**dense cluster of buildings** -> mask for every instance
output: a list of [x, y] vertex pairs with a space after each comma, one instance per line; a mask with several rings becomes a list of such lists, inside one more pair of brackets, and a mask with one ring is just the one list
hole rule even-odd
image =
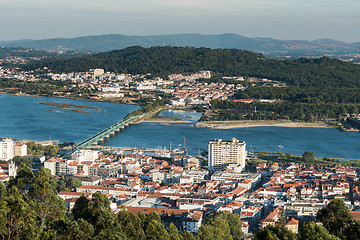
[[[241, 165], [236, 161], [222, 165], [222, 169], [211, 175], [209, 171], [202, 167], [198, 158], [190, 156], [174, 156], [171, 160], [161, 160], [142, 154], [127, 154], [120, 156], [97, 154], [92, 150], [82, 150], [79, 154], [70, 160], [51, 158], [44, 162], [44, 166], [48, 168], [56, 175], [75, 175], [82, 181], [82, 186], [78, 187], [75, 192], [60, 192], [59, 196], [63, 198], [70, 209], [74, 206], [76, 199], [83, 195], [90, 198], [95, 192], [100, 191], [112, 200], [112, 207], [114, 211], [119, 211], [124, 208], [134, 213], [142, 212], [146, 214], [157, 212], [162, 216], [166, 214], [171, 216], [171, 220], [179, 229], [190, 231], [194, 233], [198, 232], [204, 217], [208, 214], [217, 211], [222, 207], [233, 201], [258, 185], [261, 180], [261, 173], [244, 173]], [[244, 220], [244, 226], [247, 232], [248, 223]], [[169, 224], [165, 217], [164, 224]], [[105, 171], [110, 168], [115, 171]]]
[[67, 95], [71, 94], [71, 90], [75, 88], [81, 88], [89, 90], [90, 93], [89, 98], [97, 100], [104, 99], [112, 99], [127, 102], [139, 98], [144, 98], [144, 92], [153, 94], [152, 99], [158, 93], [173, 94], [169, 105], [176, 106], [192, 106], [197, 105], [208, 106], [213, 99], [227, 99], [232, 96], [238, 91], [244, 90], [244, 87], [240, 84], [210, 83], [203, 82], [197, 80], [211, 78], [211, 71], [203, 71], [189, 75], [175, 74], [168, 75], [168, 79], [150, 76], [152, 74], [138, 74], [134, 75], [130, 74], [106, 72], [102, 69], [91, 69], [87, 72], [57, 73], [48, 72], [46, 76], [35, 75], [33, 72], [29, 72], [11, 69], [0, 68], [0, 78], [20, 79], [26, 81], [34, 81], [42, 79], [49, 79], [57, 81], [70, 81], [74, 85], [68, 85], [53, 94], [56, 95]]
[[40, 80], [39, 76], [37, 76], [31, 71], [24, 71], [16, 69], [0, 67], [0, 78], [7, 79], [17, 79], [25, 81], [31, 81]]
[[170, 101], [170, 105], [175, 106], [190, 106], [197, 105], [208, 106], [212, 100], [217, 99], [225, 100], [233, 96], [236, 92], [244, 90], [244, 87], [240, 84], [211, 83], [201, 82], [183, 82], [179, 84], [177, 89], [173, 94], [173, 96]]
[[351, 210], [359, 210], [359, 200], [356, 196], [356, 190], [351, 192], [351, 186], [358, 180], [357, 169], [338, 165], [326, 165], [322, 166], [314, 165], [306, 165], [291, 163], [280, 166], [277, 162], [270, 165], [263, 163], [256, 166], [257, 172], [261, 174], [262, 178], [266, 180], [262, 186], [254, 191], [250, 199], [254, 201], [271, 201], [272, 205], [277, 207], [269, 213], [263, 215], [262, 220], [256, 222], [260, 228], [269, 225], [275, 225], [280, 216], [280, 211], [285, 219], [293, 219], [292, 223], [297, 221], [302, 224], [311, 220], [316, 221], [316, 213], [334, 198], [342, 198]]
[[[343, 198], [348, 206], [353, 210], [358, 210], [360, 203], [360, 188], [356, 187], [351, 191], [351, 187], [357, 179], [356, 169], [337, 165], [313, 166], [292, 163], [281, 165], [274, 163], [269, 166], [266, 162], [256, 165], [256, 172], [244, 172], [246, 154], [245, 143], [234, 139], [227, 141], [217, 139], [209, 142], [209, 154], [207, 167], [202, 166], [198, 158], [187, 156], [175, 156], [169, 161], [157, 159], [140, 153], [114, 157], [96, 154], [90, 150], [82, 150], [70, 160], [62, 160], [67, 164], [58, 163], [64, 168], [54, 167], [50, 168], [56, 174], [73, 174], [82, 179], [83, 185], [77, 188], [76, 192], [63, 192], [59, 194], [68, 204], [69, 209], [74, 206], [76, 199], [84, 193], [88, 198], [98, 190], [113, 200], [113, 211], [119, 211], [122, 207], [134, 213], [142, 212], [146, 214], [156, 212], [162, 215], [170, 215], [178, 228], [196, 233], [201, 225], [202, 220], [207, 214], [224, 211], [239, 214], [243, 224], [243, 231], [247, 234], [269, 225], [276, 225], [280, 218], [285, 220], [287, 229], [296, 232], [305, 223], [311, 220], [316, 220], [316, 212], [335, 198]], [[47, 167], [53, 162], [54, 158], [45, 162]], [[90, 168], [83, 170], [86, 165]], [[165, 217], [164, 224], [168, 224]]]
[[[305, 165], [294, 163], [280, 164], [276, 162], [269, 164], [265, 161], [254, 166], [253, 171], [244, 171], [247, 156], [245, 143], [234, 138], [230, 142], [217, 139], [208, 142], [209, 150], [208, 161], [206, 165], [199, 158], [191, 156], [174, 156], [168, 159], [158, 158], [140, 153], [126, 153], [120, 152], [108, 153], [87, 149], [77, 151], [68, 159], [53, 157], [43, 162], [43, 166], [50, 170], [52, 174], [64, 178], [75, 177], [81, 180], [82, 185], [72, 192], [60, 192], [59, 196], [64, 199], [69, 210], [73, 208], [77, 199], [83, 195], [89, 198], [98, 191], [106, 195], [111, 201], [111, 207], [115, 213], [124, 209], [134, 213], [143, 212], [147, 215], [153, 212], [159, 213], [162, 217], [163, 224], [167, 226], [171, 221], [181, 230], [187, 230], [197, 234], [205, 216], [214, 212], [231, 212], [239, 215], [242, 222], [242, 229], [245, 234], [250, 234], [269, 225], [276, 225], [280, 220], [285, 221], [287, 229], [297, 233], [303, 224], [309, 221], [315, 221], [317, 212], [335, 198], [342, 198], [352, 211], [360, 210], [360, 188], [354, 184], [358, 179], [357, 169], [338, 165]], [[0, 181], [8, 181], [10, 176], [15, 176], [17, 167], [10, 161], [9, 164], [0, 164]], [[9, 147], [15, 147], [11, 139], [5, 139], [0, 142], [1, 152]]]

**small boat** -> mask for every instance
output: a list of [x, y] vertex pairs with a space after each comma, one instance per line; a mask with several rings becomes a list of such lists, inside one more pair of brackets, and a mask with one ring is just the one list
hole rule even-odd
[[281, 149], [284, 147], [282, 145], [278, 145], [278, 148]]
[[170, 151], [172, 154], [184, 154], [185, 152], [186, 151], [178, 148], [176, 148]]

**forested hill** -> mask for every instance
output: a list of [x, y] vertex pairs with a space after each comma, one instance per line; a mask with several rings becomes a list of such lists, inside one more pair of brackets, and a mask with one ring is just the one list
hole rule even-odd
[[137, 47], [130, 47], [125, 49], [101, 53], [89, 56], [67, 59], [48, 60], [39, 62], [25, 66], [26, 69], [34, 69], [47, 67], [56, 72], [87, 71], [92, 68], [103, 68], [107, 71], [136, 74], [141, 74], [152, 73], [153, 75], [164, 76], [175, 73], [191, 73], [203, 70], [209, 70], [221, 75], [234, 76], [247, 76], [262, 77], [274, 80], [286, 81], [289, 85], [304, 87], [360, 87], [360, 66], [338, 60], [325, 57], [317, 59], [279, 60], [266, 58], [260, 54], [242, 50], [232, 49], [218, 49], [183, 47], [153, 47], [149, 48]]

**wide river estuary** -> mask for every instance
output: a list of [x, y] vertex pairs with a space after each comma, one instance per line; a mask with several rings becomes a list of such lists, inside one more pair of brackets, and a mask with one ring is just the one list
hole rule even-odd
[[[104, 145], [111, 146], [151, 148], [164, 147], [169, 148], [171, 142], [172, 148], [183, 147], [184, 141], [190, 154], [198, 155], [200, 151], [206, 150], [208, 141], [217, 138], [229, 140], [234, 137], [247, 143], [247, 150], [276, 152], [280, 151], [284, 153], [289, 152], [295, 155], [300, 155], [305, 151], [314, 151], [316, 156], [325, 157], [360, 159], [360, 132], [342, 132], [336, 129], [328, 128], [296, 128], [274, 127], [255, 127], [224, 130], [195, 128], [194, 125], [201, 116], [201, 113], [185, 111], [163, 111], [159, 115], [192, 121], [188, 123], [142, 123], [130, 126], [104, 143]], [[44, 97], [13, 96], [0, 93], [0, 137], [4, 137], [33, 140], [57, 140], [61, 142], [80, 142], [122, 119], [129, 113], [139, 108], [139, 106], [112, 103]], [[39, 102], [48, 102], [92, 106], [100, 109], [100, 111], [88, 109], [79, 109], [89, 112], [85, 113], [43, 104]], [[279, 149], [280, 144], [283, 148]]]

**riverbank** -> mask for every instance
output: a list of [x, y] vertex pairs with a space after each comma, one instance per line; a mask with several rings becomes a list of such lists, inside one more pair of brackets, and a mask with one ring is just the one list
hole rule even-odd
[[275, 121], [267, 120], [243, 120], [241, 121], [205, 121], [199, 122], [195, 124], [195, 127], [201, 128], [224, 129], [240, 128], [253, 127], [265, 127], [269, 126], [282, 127], [315, 128], [325, 128], [334, 127], [323, 122], [313, 122], [315, 123], [301, 122], [284, 121], [274, 120]]

